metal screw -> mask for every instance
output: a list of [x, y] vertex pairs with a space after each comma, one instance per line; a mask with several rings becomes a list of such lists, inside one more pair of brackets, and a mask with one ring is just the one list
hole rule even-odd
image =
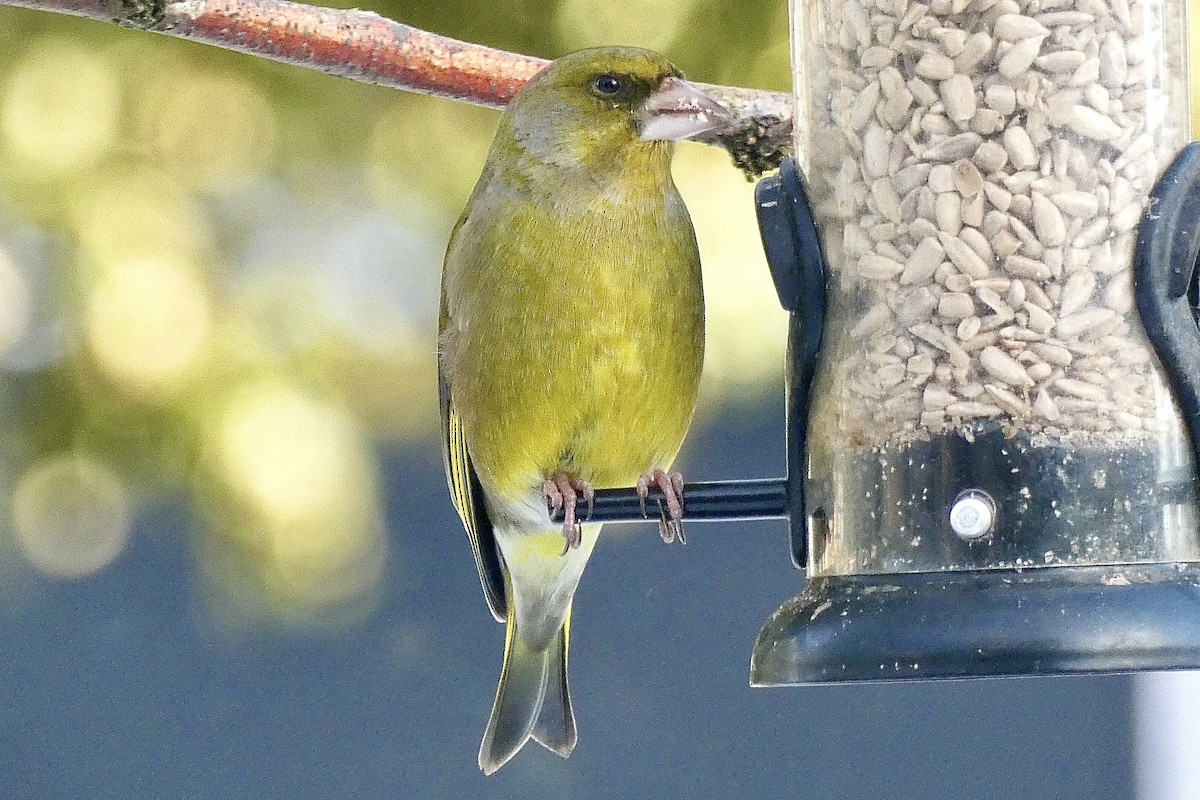
[[995, 519], [995, 504], [988, 494], [979, 490], [971, 489], [963, 492], [956, 498], [949, 514], [950, 527], [958, 537], [966, 541], [973, 541], [988, 535], [992, 530]]

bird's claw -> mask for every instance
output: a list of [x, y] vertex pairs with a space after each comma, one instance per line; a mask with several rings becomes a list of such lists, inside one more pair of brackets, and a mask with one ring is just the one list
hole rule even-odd
[[562, 532], [565, 541], [563, 555], [573, 548], [578, 548], [582, 541], [582, 527], [577, 515], [578, 498], [582, 495], [586, 508], [585, 522], [591, 518], [594, 506], [595, 492], [591, 484], [579, 478], [559, 473], [544, 482], [543, 493], [547, 500], [551, 522], [556, 522], [561, 512], [563, 521]]
[[673, 543], [677, 537], [681, 544], [686, 543], [683, 527], [684, 495], [684, 483], [681, 473], [668, 473], [661, 469], [654, 469], [642, 475], [637, 481], [636, 488], [639, 499], [642, 516], [647, 516], [646, 504], [651, 486], [655, 486], [662, 492], [663, 498], [656, 500], [659, 510], [659, 533], [665, 543]]
[[563, 495], [554, 480], [545, 480], [543, 487], [543, 492], [548, 504], [549, 515], [552, 522], [557, 521], [558, 516], [563, 509]]

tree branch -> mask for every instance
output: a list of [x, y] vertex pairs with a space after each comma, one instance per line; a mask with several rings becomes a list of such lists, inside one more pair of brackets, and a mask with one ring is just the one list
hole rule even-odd
[[[0, 0], [0, 4], [80, 16], [197, 41], [360, 81], [497, 108], [504, 106], [547, 61], [463, 42], [422, 31], [366, 11], [329, 9], [278, 0]], [[714, 98], [731, 110], [736, 123], [701, 140], [728, 149], [738, 167], [752, 176], [774, 168], [790, 148], [792, 101], [787, 94], [729, 87], [702, 85]]]

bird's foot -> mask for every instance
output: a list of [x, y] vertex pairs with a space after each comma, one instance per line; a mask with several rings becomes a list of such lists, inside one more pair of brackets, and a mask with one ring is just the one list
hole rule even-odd
[[664, 498], [657, 500], [659, 508], [659, 532], [663, 541], [669, 544], [678, 538], [681, 544], [686, 543], [682, 519], [684, 507], [684, 482], [681, 474], [677, 472], [669, 474], [661, 469], [654, 469], [643, 474], [637, 481], [636, 488], [643, 516], [647, 516], [646, 504], [651, 486], [657, 486], [661, 491]]
[[551, 520], [555, 521], [561, 512], [563, 521], [564, 555], [571, 549], [580, 547], [582, 539], [582, 529], [577, 513], [578, 500], [581, 494], [586, 505], [587, 511], [584, 521], [590, 519], [594, 504], [595, 492], [591, 484], [577, 477], [559, 473], [544, 482], [543, 492], [548, 502]]

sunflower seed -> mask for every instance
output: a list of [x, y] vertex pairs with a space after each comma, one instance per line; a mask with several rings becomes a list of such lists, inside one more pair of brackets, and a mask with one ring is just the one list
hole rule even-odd
[[955, 67], [952, 59], [943, 55], [935, 53], [927, 53], [919, 59], [914, 67], [914, 71], [916, 75], [930, 80], [943, 81], [949, 78], [955, 74]]
[[1044, 263], [1031, 258], [1020, 255], [1012, 255], [1005, 259], [1002, 266], [1005, 272], [1015, 277], [1030, 278], [1040, 281], [1050, 278], [1052, 274], [1048, 266]]
[[1108, 141], [1121, 136], [1121, 128], [1111, 118], [1083, 105], [1078, 105], [1071, 109], [1069, 119], [1066, 124], [1069, 129], [1081, 136], [1098, 141]]
[[1060, 413], [1056, 404], [1049, 394], [1044, 389], [1038, 391], [1035, 397], [1033, 408], [1035, 413], [1044, 418], [1051, 421], [1060, 419]]
[[989, 265], [968, 245], [960, 238], [948, 233], [943, 233], [939, 235], [939, 240], [949, 260], [964, 274], [976, 279], [986, 278], [990, 271]]
[[1060, 303], [1060, 313], [1065, 316], [1073, 314], [1087, 305], [1095, 289], [1096, 281], [1094, 273], [1085, 269], [1074, 273], [1068, 277], [1064, 285]]
[[1042, 244], [1048, 247], [1056, 247], [1062, 245], [1066, 239], [1066, 227], [1061, 211], [1045, 196], [1038, 192], [1032, 192], [1032, 210], [1034, 230]]
[[954, 417], [967, 418], [985, 418], [998, 416], [1003, 413], [1001, 408], [992, 404], [970, 401], [959, 401], [949, 404], [946, 408], [946, 413]]
[[976, 31], [967, 37], [959, 54], [954, 57], [954, 63], [955, 71], [964, 74], [970, 74], [974, 72], [977, 66], [992, 54], [994, 43], [992, 37], [984, 31]]
[[1051, 73], [1073, 73], [1086, 59], [1084, 52], [1064, 50], [1055, 52], [1040, 56], [1035, 59], [1035, 64], [1038, 68]]
[[[1037, 151], [1024, 128], [1016, 127], [1007, 128], [1002, 137], [1004, 147], [1008, 156], [1009, 161], [1017, 170], [1025, 170], [1030, 169], [1038, 165], [1040, 158]], [[1009, 185], [1010, 191], [1019, 191]]]
[[920, 156], [927, 161], [948, 163], [972, 155], [983, 141], [979, 134], [972, 132], [965, 132], [944, 139], [926, 148]]
[[957, 401], [958, 397], [948, 390], [935, 384], [930, 384], [924, 388], [922, 399], [923, 405], [928, 409], [943, 409], [952, 403]]
[[954, 191], [953, 168], [950, 164], [937, 164], [930, 169], [929, 174], [928, 185], [931, 191], [938, 193]]
[[978, 167], [969, 159], [960, 159], [952, 165], [951, 179], [953, 186], [964, 198], [969, 198], [979, 194], [983, 186], [983, 179]]
[[903, 271], [904, 265], [890, 258], [876, 254], [868, 254], [863, 256], [859, 263], [859, 275], [869, 280], [890, 280], [899, 276]]
[[1008, 389], [995, 384], [985, 384], [984, 388], [992, 400], [998, 405], [1012, 415], [1023, 418], [1030, 416], [1032, 410], [1028, 404]]
[[964, 343], [964, 349], [971, 350], [970, 342], [979, 332], [981, 328], [981, 322], [979, 317], [972, 314], [962, 319], [956, 329], [955, 334], [956, 338]]
[[1092, 308], [1062, 317], [1056, 322], [1055, 331], [1057, 335], [1065, 339], [1071, 339], [1095, 328], [1106, 325], [1112, 322], [1116, 315], [1110, 308]]
[[1042, 335], [1049, 334], [1054, 327], [1055, 323], [1055, 319], [1050, 313], [1039, 306], [1030, 302], [1025, 302], [1022, 305], [1028, 317], [1028, 326], [1030, 330]]
[[970, 77], [963, 75], [955, 75], [939, 83], [939, 90], [945, 109], [946, 114], [949, 119], [956, 122], [964, 122], [971, 119], [974, 115], [976, 110], [976, 101], [974, 88]]
[[946, 192], [937, 195], [934, 208], [935, 220], [940, 230], [947, 234], [955, 234], [961, 229], [963, 221], [961, 200], [957, 194], [952, 192]]
[[991, 375], [1005, 384], [1016, 386], [1034, 386], [1033, 381], [1018, 362], [997, 346], [984, 347], [979, 356], [980, 365]]
[[1000, 39], [1009, 42], [1014, 42], [1048, 35], [1050, 31], [1040, 22], [1033, 18], [1014, 13], [1000, 15], [995, 21], [993, 27], [993, 34]]
[[1043, 36], [1035, 36], [1017, 42], [1010, 47], [1001, 57], [997, 65], [998, 72], [1006, 78], [1015, 78], [1028, 70], [1038, 55], [1044, 38]]
[[947, 292], [940, 298], [938, 309], [939, 315], [952, 319], [963, 319], [974, 314], [974, 304], [970, 295], [959, 292]]
[[890, 134], [881, 126], [877, 123], [872, 122], [868, 127], [863, 139], [863, 170], [866, 176], [873, 178], [883, 177], [888, 171], [891, 147]]
[[1029, 365], [1026, 369], [1026, 373], [1036, 382], [1042, 381], [1049, 377], [1053, 372], [1053, 368], [1048, 364], [1044, 362], [1039, 362]]
[[1064, 393], [1080, 399], [1089, 400], [1099, 402], [1107, 399], [1107, 394], [1103, 388], [1089, 382], [1067, 378], [1058, 378], [1054, 383], [1054, 388]]
[[1094, 194], [1078, 190], [1068, 190], [1055, 193], [1049, 198], [1064, 214], [1083, 219], [1091, 219], [1099, 210], [1098, 200]]
[[862, 54], [860, 62], [861, 66], [865, 69], [869, 69], [878, 68], [890, 64], [896, 55], [895, 51], [887, 47], [879, 46], [874, 46], [866, 49]]

